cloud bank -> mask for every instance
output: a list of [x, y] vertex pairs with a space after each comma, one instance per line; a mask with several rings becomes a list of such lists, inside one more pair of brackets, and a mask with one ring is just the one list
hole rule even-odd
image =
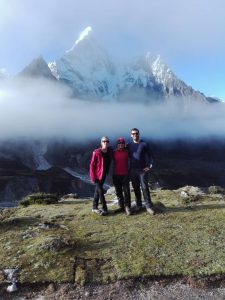
[[224, 117], [225, 111], [225, 106], [223, 103], [219, 104], [212, 104], [204, 105], [191, 100], [187, 101], [180, 99], [168, 101], [160, 105], [145, 105], [141, 103], [108, 103], [75, 99], [71, 97], [71, 91], [67, 88], [45, 80], [28, 80], [21, 79], [11, 82], [5, 82], [0, 85], [0, 126], [1, 130], [0, 139], [2, 141], [12, 139], [65, 139], [77, 142], [98, 139], [102, 136], [106, 135], [113, 139], [119, 136], [128, 137], [131, 128], [136, 127], [140, 129], [142, 136], [152, 139], [157, 139], [161, 140], [165, 139], [190, 138], [194, 139], [216, 137], [225, 138], [225, 121]]

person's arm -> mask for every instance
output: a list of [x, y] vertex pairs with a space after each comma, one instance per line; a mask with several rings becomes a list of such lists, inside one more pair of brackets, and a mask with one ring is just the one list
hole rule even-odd
[[128, 170], [130, 170], [131, 162], [131, 158], [130, 145], [128, 144], [127, 143], [125, 148], [127, 149], [128, 153]]
[[96, 159], [96, 155], [95, 150], [92, 155], [91, 161], [90, 164], [90, 178], [93, 183], [94, 183], [96, 178], [95, 177], [95, 173]]
[[116, 155], [114, 151], [113, 150], [112, 161], [112, 167], [113, 173], [114, 175], [115, 165], [115, 155]]
[[154, 160], [153, 153], [148, 143], [146, 143], [146, 161], [147, 165], [144, 169], [145, 172], [146, 170], [146, 172], [150, 170], [152, 168]]
[[112, 149], [110, 156], [110, 162], [109, 171], [108, 173], [111, 177], [114, 173], [115, 163], [114, 155], [114, 151]]

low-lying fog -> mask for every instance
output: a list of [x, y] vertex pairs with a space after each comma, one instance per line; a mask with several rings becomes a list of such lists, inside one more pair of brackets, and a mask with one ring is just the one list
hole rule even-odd
[[162, 104], [146, 105], [142, 104], [142, 99], [137, 103], [129, 103], [129, 98], [123, 103], [101, 102], [81, 100], [72, 98], [71, 91], [67, 88], [53, 82], [49, 82], [44, 80], [33, 80], [24, 79], [0, 83], [0, 126], [1, 130], [0, 139], [23, 138], [52, 139], [63, 138], [74, 141], [83, 141], [91, 139], [98, 139], [104, 135], [114, 138], [120, 136], [128, 136], [131, 128], [135, 127], [139, 128], [143, 136], [150, 138], [162, 140], [162, 139], [193, 138], [195, 139], [212, 137], [225, 138], [225, 106], [223, 103], [215, 104], [201, 104], [196, 101], [189, 99], [172, 99]]

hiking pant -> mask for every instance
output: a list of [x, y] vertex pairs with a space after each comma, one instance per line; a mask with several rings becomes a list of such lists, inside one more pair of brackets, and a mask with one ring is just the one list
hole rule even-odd
[[116, 193], [118, 199], [118, 203], [120, 208], [125, 209], [126, 206], [130, 208], [131, 206], [130, 188], [129, 185], [129, 176], [127, 175], [113, 175], [113, 183], [115, 187]]
[[93, 209], [98, 209], [99, 198], [102, 205], [102, 209], [106, 211], [107, 211], [107, 207], [105, 199], [103, 186], [105, 181], [105, 176], [100, 180], [96, 180], [95, 183], [95, 189], [93, 203]]
[[142, 199], [140, 187], [141, 186], [142, 191], [145, 204], [146, 208], [148, 208], [153, 207], [153, 203], [152, 203], [149, 189], [148, 182], [149, 171], [145, 172], [144, 170], [140, 169], [131, 169], [130, 172], [130, 177], [134, 191], [135, 196], [136, 200], [136, 205], [141, 207], [142, 205]]

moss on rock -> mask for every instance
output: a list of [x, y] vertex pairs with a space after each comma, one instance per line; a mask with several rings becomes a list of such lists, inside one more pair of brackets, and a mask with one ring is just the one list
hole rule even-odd
[[20, 201], [20, 205], [24, 207], [34, 204], [51, 204], [56, 203], [59, 201], [59, 197], [55, 194], [39, 193], [35, 193], [30, 195], [29, 195], [25, 197]]

